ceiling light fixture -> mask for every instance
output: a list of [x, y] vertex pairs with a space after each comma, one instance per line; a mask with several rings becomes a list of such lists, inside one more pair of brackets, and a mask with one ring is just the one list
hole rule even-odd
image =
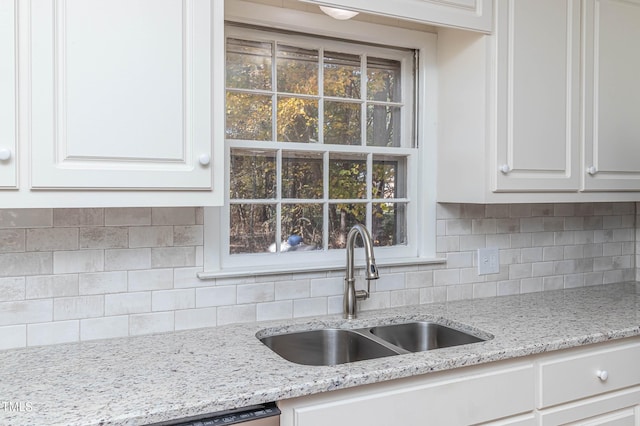
[[356, 16], [359, 12], [336, 8], [323, 6], [319, 6], [322, 11], [329, 16], [335, 19], [340, 20], [347, 20], [352, 18]]

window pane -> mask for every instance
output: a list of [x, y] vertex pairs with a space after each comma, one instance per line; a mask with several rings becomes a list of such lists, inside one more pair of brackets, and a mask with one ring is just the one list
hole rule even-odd
[[406, 205], [403, 203], [374, 203], [372, 206], [372, 237], [375, 246], [407, 245], [406, 222]]
[[277, 91], [282, 92], [317, 95], [318, 91], [319, 55], [317, 50], [312, 50], [300, 48], [292, 46], [278, 45], [277, 50]]
[[276, 209], [275, 205], [241, 204], [234, 204], [230, 206], [230, 245], [229, 249], [231, 254], [248, 253], [264, 253], [269, 252], [272, 246], [275, 251], [275, 231]]
[[366, 204], [331, 204], [329, 207], [329, 249], [345, 248], [346, 242], [346, 237], [348, 232], [355, 224], [362, 223], [366, 223]]
[[282, 97], [278, 96], [278, 111], [277, 115], [278, 131], [278, 141], [289, 142], [318, 142], [318, 100], [292, 97]]
[[227, 87], [233, 88], [271, 90], [272, 43], [243, 40], [227, 38], [226, 63], [226, 83]]
[[366, 166], [366, 156], [362, 155], [357, 156], [353, 155], [337, 154], [332, 154], [330, 158], [329, 167], [329, 198], [334, 199], [359, 199], [366, 198], [366, 177], [367, 173]]
[[310, 199], [318, 199], [323, 197], [323, 155], [320, 153], [309, 153], [288, 151], [284, 151], [282, 155], [282, 197], [287, 198]]
[[367, 145], [372, 146], [395, 147], [401, 147], [401, 142], [400, 136], [401, 130], [401, 108], [382, 105], [367, 105]]
[[324, 104], [324, 142], [327, 144], [350, 145], [361, 145], [361, 111], [360, 104], [356, 103], [349, 103], [326, 101]]
[[228, 92], [226, 98], [226, 138], [231, 139], [256, 140], [272, 140], [272, 101], [271, 96]]
[[372, 198], [384, 198], [388, 199], [395, 198], [402, 198], [406, 197], [406, 157], [394, 157], [390, 156], [386, 157], [378, 156], [374, 156], [373, 160], [372, 181]]
[[233, 149], [231, 152], [230, 165], [230, 181], [229, 188], [230, 192], [229, 197], [232, 199], [271, 199], [276, 197], [276, 156], [275, 152], [254, 151], [250, 150]]
[[369, 57], [367, 60], [367, 91], [369, 100], [388, 102], [401, 102], [401, 61]]
[[361, 83], [361, 61], [360, 56], [333, 52], [325, 52], [324, 61], [324, 95], [327, 96], [359, 99], [361, 95], [360, 87]]
[[299, 251], [322, 250], [323, 238], [323, 208], [322, 204], [282, 204], [282, 216], [281, 227], [284, 242], [281, 247], [281, 251]]

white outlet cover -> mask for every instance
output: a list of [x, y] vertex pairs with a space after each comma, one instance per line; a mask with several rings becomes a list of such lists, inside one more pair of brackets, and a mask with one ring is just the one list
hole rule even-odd
[[482, 248], [478, 250], [478, 275], [483, 275], [499, 273], [500, 266], [499, 253], [499, 249], [495, 248]]

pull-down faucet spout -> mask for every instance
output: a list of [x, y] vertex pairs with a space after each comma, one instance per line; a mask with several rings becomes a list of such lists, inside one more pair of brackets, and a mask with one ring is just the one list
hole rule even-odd
[[[377, 267], [375, 261], [373, 250], [373, 244], [368, 230], [362, 224], [357, 224], [352, 227], [347, 236], [346, 245], [346, 271], [344, 301], [344, 318], [348, 319], [352, 319], [356, 318], [356, 301], [367, 299], [370, 294], [370, 281], [379, 278]], [[355, 241], [358, 234], [360, 235], [363, 242], [365, 253], [365, 267], [366, 265], [365, 278], [367, 281], [367, 290], [355, 290], [354, 263], [354, 253]]]

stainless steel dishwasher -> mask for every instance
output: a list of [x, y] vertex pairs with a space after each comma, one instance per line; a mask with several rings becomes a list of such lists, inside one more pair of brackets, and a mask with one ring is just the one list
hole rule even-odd
[[157, 423], [156, 426], [214, 426], [242, 424], [242, 426], [279, 426], [280, 411], [277, 407], [275, 403], [267, 403], [234, 410], [225, 411], [197, 417], [168, 422]]

